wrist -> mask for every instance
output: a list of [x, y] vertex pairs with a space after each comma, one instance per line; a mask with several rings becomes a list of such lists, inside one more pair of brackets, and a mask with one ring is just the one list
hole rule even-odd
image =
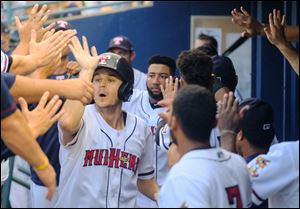
[[34, 167], [35, 171], [41, 171], [46, 169], [49, 165], [49, 161], [47, 157], [46, 156], [42, 164], [38, 165], [39, 166]]

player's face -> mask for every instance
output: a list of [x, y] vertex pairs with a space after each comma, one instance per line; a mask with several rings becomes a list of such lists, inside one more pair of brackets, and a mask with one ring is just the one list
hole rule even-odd
[[161, 85], [165, 86], [165, 82], [168, 77], [169, 79], [170, 74], [170, 70], [168, 66], [161, 64], [151, 64], [148, 69], [147, 78], [147, 89], [149, 94], [151, 98], [157, 101], [158, 101], [164, 98], [163, 97], [160, 87], [160, 85]]
[[120, 78], [116, 73], [111, 70], [103, 68], [102, 69], [98, 69], [95, 73], [93, 80], [93, 84], [95, 89], [94, 99], [97, 106], [101, 108], [105, 108], [114, 106], [121, 103], [121, 102], [118, 97], [118, 90], [122, 83], [121, 79]]

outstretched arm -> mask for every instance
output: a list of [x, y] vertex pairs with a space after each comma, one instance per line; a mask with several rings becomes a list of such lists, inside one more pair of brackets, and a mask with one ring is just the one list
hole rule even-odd
[[271, 27], [265, 27], [264, 30], [268, 39], [270, 43], [276, 46], [288, 61], [297, 74], [298, 76], [299, 74], [299, 55], [293, 46], [287, 41], [284, 33], [285, 23], [286, 19], [284, 14], [281, 18], [281, 16], [280, 11], [275, 9], [272, 11], [274, 12], [269, 14], [269, 26]]
[[[79, 78], [87, 82], [91, 81], [95, 69], [96, 69], [98, 62], [98, 57], [96, 48], [92, 46], [92, 55], [91, 57], [86, 37], [82, 37], [83, 47], [78, 38], [74, 37], [72, 40], [72, 45], [69, 46], [76, 59], [80, 65], [82, 69]], [[63, 109], [64, 109], [65, 113], [58, 122], [62, 130], [63, 136], [63, 140], [64, 146], [73, 139], [73, 135], [77, 132], [80, 127], [80, 123], [84, 112], [84, 105], [79, 102], [71, 100], [67, 100], [64, 105]]]

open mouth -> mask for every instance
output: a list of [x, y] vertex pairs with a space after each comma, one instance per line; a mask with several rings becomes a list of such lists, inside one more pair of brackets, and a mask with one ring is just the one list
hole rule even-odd
[[106, 97], [106, 94], [102, 93], [99, 94], [100, 98], [102, 98]]

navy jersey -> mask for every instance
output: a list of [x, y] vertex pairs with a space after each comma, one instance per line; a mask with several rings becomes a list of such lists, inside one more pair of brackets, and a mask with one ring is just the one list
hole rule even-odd
[[[44, 135], [40, 136], [37, 140], [42, 149], [47, 156], [54, 169], [56, 173], [56, 177], [57, 185], [59, 184], [60, 169], [59, 156], [59, 151], [60, 145], [58, 137], [58, 133], [57, 122], [52, 125], [52, 126]], [[35, 184], [39, 185], [44, 186], [43, 184], [38, 177], [35, 171], [34, 171], [31, 166], [31, 179]], [[63, 80], [67, 78], [67, 74], [62, 74], [58, 75], [50, 75], [47, 79]], [[35, 105], [30, 107], [30, 109], [36, 108], [35, 107]]]

